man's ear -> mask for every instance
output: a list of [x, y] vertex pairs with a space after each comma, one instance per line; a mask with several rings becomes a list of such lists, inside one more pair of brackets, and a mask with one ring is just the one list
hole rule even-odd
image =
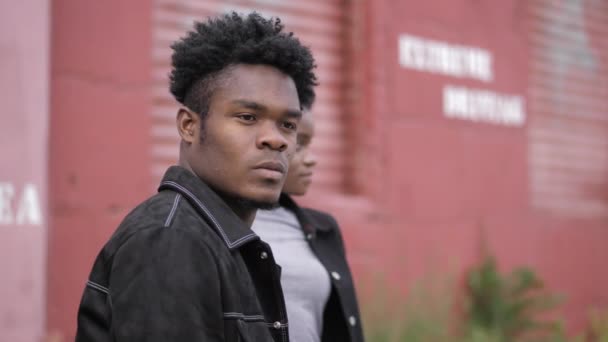
[[182, 140], [188, 143], [192, 143], [196, 141], [198, 135], [198, 131], [200, 127], [200, 116], [189, 109], [185, 107], [181, 107], [178, 112], [176, 121], [179, 134]]

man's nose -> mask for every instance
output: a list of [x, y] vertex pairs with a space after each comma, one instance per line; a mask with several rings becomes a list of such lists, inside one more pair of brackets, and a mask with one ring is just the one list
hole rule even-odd
[[275, 123], [269, 122], [261, 126], [261, 131], [259, 132], [258, 141], [257, 145], [259, 149], [268, 148], [281, 152], [287, 149], [289, 142], [288, 138], [286, 136]]

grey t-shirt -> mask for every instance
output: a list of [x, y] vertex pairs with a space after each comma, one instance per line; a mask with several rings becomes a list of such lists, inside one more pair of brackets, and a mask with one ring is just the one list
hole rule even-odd
[[281, 282], [285, 299], [289, 325], [290, 342], [319, 342], [321, 338], [324, 309], [330, 293], [331, 286], [329, 276], [326, 270], [312, 251], [306, 240], [305, 236], [295, 215], [285, 208], [280, 207], [272, 210], [258, 210], [252, 228], [262, 239], [270, 245], [276, 262], [282, 267]]

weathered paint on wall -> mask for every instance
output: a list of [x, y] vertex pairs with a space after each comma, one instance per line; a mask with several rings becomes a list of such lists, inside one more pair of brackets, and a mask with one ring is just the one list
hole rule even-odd
[[[357, 125], [349, 145], [353, 152], [351, 171], [356, 196], [311, 198], [310, 205], [322, 203], [339, 215], [347, 239], [349, 254], [360, 280], [380, 274], [391, 284], [405, 291], [429, 272], [459, 274], [480, 258], [483, 245], [496, 255], [505, 269], [524, 264], [537, 269], [553, 291], [566, 295], [565, 311], [569, 328], [581, 328], [591, 307], [608, 305], [608, 274], [600, 271], [608, 258], [606, 221], [608, 137], [606, 91], [607, 60], [605, 34], [608, 25], [606, 4], [599, 1], [560, 2], [540, 1], [479, 1], [426, 2], [386, 1], [352, 2], [365, 29], [354, 33], [351, 58], [358, 67], [354, 72], [365, 76], [357, 87], [360, 105], [351, 112]], [[488, 70], [460, 73], [453, 64], [459, 52], [491, 56]], [[427, 43], [408, 61], [400, 57], [399, 42], [405, 35]], [[484, 114], [484, 107], [511, 114], [519, 101], [522, 119], [514, 125]], [[467, 90], [464, 95], [446, 106], [445, 87]], [[445, 110], [454, 104], [456, 112]]]
[[49, 0], [28, 0], [14, 3], [0, 2], [0, 85], [0, 102], [2, 106], [0, 117], [0, 215], [0, 268], [2, 276], [0, 283], [0, 341], [36, 341], [42, 339], [44, 328], [44, 296], [46, 288], [47, 194], [47, 172], [49, 100], [49, 87], [48, 82], [50, 45], [49, 26]]
[[154, 192], [150, 185], [149, 169], [150, 157], [150, 127], [149, 114], [151, 103], [151, 0], [124, 1], [118, 0], [100, 1], [60, 0], [52, 2], [52, 49], [50, 146], [49, 201], [50, 221], [49, 244], [47, 315], [49, 333], [55, 336], [62, 336], [66, 341], [73, 340], [76, 327], [76, 312], [87, 278], [97, 254], [124, 216], [139, 202]]

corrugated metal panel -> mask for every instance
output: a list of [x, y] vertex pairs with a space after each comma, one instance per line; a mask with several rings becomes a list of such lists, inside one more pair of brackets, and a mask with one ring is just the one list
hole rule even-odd
[[320, 84], [317, 90], [317, 99], [313, 109], [316, 121], [317, 131], [313, 149], [317, 156], [318, 163], [314, 186], [328, 191], [342, 191], [343, 174], [345, 166], [342, 115], [342, 90], [344, 86], [343, 71], [345, 67], [343, 60], [343, 3], [339, 0], [282, 1], [278, 0], [234, 1], [156, 0], [154, 12], [154, 41], [152, 57], [154, 61], [153, 84], [152, 92], [154, 101], [151, 115], [153, 122], [152, 133], [152, 171], [155, 182], [160, 178], [168, 166], [176, 162], [178, 155], [178, 137], [175, 126], [176, 104], [168, 90], [168, 76], [170, 69], [171, 43], [185, 34], [186, 30], [190, 29], [193, 21], [232, 10], [239, 12], [248, 12], [253, 9], [265, 15], [280, 17], [288, 30], [294, 31], [302, 42], [311, 47], [318, 65], [317, 74]]
[[536, 208], [548, 210], [557, 214], [575, 217], [603, 217], [608, 215], [608, 63], [608, 3], [604, 1], [590, 0], [557, 1], [537, 0], [529, 2], [531, 56], [532, 60], [529, 87], [531, 121], [529, 128], [529, 162], [532, 205]]
[[0, 266], [1, 273], [0, 294], [0, 341], [36, 341], [45, 340], [47, 280], [53, 278], [47, 270], [47, 246], [56, 236], [49, 237], [49, 223], [47, 205], [53, 203], [48, 192], [50, 153], [49, 143], [50, 119], [51, 67], [50, 63], [51, 47], [51, 0], [27, 0], [18, 2], [0, 2], [0, 103], [2, 107], [0, 118]]

